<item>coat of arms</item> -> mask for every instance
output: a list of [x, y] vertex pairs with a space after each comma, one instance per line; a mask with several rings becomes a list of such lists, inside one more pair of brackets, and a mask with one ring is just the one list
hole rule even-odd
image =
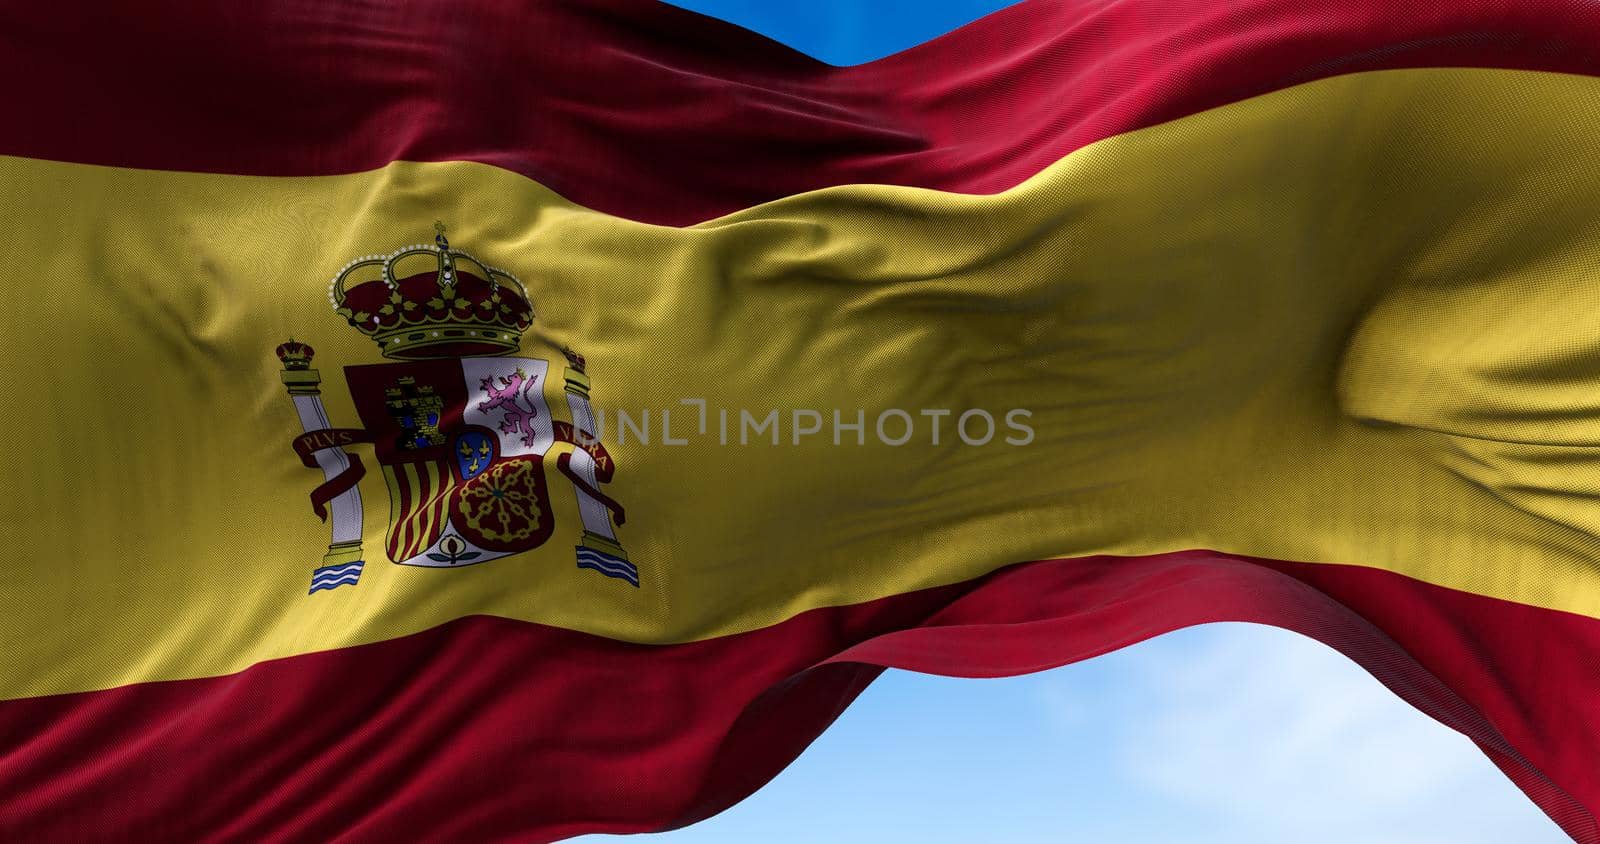
[[346, 366], [344, 372], [361, 425], [355, 428], [333, 427], [324, 408], [312, 347], [292, 339], [275, 350], [284, 367], [282, 377], [304, 430], [292, 443], [303, 464], [323, 471], [324, 481], [311, 495], [314, 511], [332, 524], [332, 543], [311, 580], [310, 593], [358, 582], [363, 567], [361, 483], [367, 468], [346, 446], [370, 443], [389, 493], [390, 513], [384, 552], [395, 564], [439, 568], [479, 564], [529, 551], [547, 542], [555, 528], [546, 473], [546, 455], [557, 442], [573, 445], [555, 460], [555, 468], [573, 487], [583, 523], [583, 538], [576, 550], [576, 565], [638, 585], [638, 573], [615, 536], [614, 526], [624, 524], [624, 509], [598, 488], [613, 477], [614, 463], [596, 436], [584, 357], [566, 349], [559, 377], [571, 422], [553, 420], [545, 393], [552, 365], [544, 359], [513, 356], [535, 316], [527, 292], [515, 276], [450, 245], [440, 224], [435, 241], [350, 261], [334, 278], [329, 291], [334, 311], [376, 342], [387, 363]]

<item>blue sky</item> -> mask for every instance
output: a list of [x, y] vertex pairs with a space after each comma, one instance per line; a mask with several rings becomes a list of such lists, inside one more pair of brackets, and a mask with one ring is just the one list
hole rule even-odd
[[671, 4], [730, 21], [763, 34], [836, 66], [863, 63], [926, 41], [1000, 8], [1013, 4], [1017, 0], [809, 0], [800, 3], [781, 0], [673, 0]]
[[[782, 844], [786, 842], [912, 842], [925, 843], [1090, 842], [1185, 844], [1558, 844], [1569, 841], [1469, 741], [1414, 711], [1341, 655], [1299, 635], [1256, 625], [1218, 624], [1186, 630], [1080, 664], [1021, 678], [970, 681], [890, 671], [790, 768], [750, 799], [717, 817], [680, 831], [626, 840], [666, 844]], [[676, 4], [752, 28], [833, 64], [856, 64], [904, 49], [1009, 4], [1003, 0], [812, 0], [806, 4], [756, 0], [682, 0]], [[622, 841], [616, 836], [585, 836], [586, 844]]]
[[[757, 794], [721, 815], [679, 831], [626, 839], [664, 844], [898, 844], [1022, 844], [1026, 842], [1092, 842], [1098, 844], [1561, 844], [1569, 840], [1467, 740], [1407, 706], [1343, 656], [1295, 633], [1255, 625], [1217, 624], [1183, 630], [1106, 656], [1040, 674], [997, 680], [954, 679], [890, 671], [797, 761]], [[622, 842], [622, 836], [585, 836], [585, 844]]]

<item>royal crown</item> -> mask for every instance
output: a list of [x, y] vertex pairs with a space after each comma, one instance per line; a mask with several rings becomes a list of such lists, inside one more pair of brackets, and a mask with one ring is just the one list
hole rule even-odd
[[485, 264], [464, 251], [451, 247], [442, 224], [436, 224], [435, 243], [409, 245], [386, 255], [368, 255], [351, 261], [332, 279], [329, 298], [336, 312], [377, 342], [384, 357], [400, 359], [448, 358], [478, 355], [501, 355], [518, 349], [522, 333], [532, 324], [534, 313], [524, 286], [508, 271]]
[[286, 370], [293, 371], [305, 370], [309, 369], [315, 353], [313, 347], [292, 339], [276, 347], [275, 352]]

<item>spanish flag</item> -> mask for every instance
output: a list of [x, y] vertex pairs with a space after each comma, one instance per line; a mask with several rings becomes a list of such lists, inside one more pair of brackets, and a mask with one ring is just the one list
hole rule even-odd
[[381, 4], [160, 2], [10, 5], [0, 37], [0, 250], [12, 278], [0, 344], [6, 476], [0, 523], [0, 841], [548, 841], [583, 832], [670, 829], [721, 811], [776, 775], [886, 666], [963, 676], [1009, 675], [1059, 666], [1188, 625], [1228, 619], [1278, 625], [1333, 645], [1420, 709], [1468, 736], [1577, 842], [1600, 843], [1600, 6], [1590, 0], [1026, 1], [912, 50], [857, 67], [829, 67], [741, 29], [649, 0], [399, 0]]

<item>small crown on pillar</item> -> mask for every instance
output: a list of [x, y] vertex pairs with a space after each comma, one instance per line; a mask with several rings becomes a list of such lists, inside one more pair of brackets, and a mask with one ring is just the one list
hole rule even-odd
[[286, 370], [295, 371], [309, 369], [315, 352], [311, 346], [291, 338], [286, 342], [276, 347], [276, 354]]

